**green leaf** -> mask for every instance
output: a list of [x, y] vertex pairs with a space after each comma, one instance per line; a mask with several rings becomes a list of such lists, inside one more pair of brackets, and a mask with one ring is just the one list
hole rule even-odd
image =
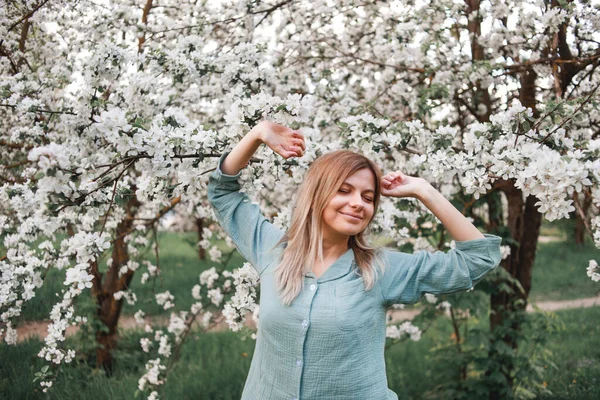
[[149, 129], [145, 126], [144, 125], [144, 121], [143, 119], [138, 117], [138, 119], [137, 117], [132, 125], [132, 126], [146, 131]]

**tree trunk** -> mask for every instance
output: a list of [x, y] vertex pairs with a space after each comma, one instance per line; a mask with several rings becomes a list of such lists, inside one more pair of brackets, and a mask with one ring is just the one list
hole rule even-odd
[[592, 203], [592, 199], [588, 191], [584, 191], [582, 209], [583, 213], [583, 217], [581, 216], [579, 212], [575, 212], [575, 243], [578, 245], [583, 246], [585, 242], [586, 226], [586, 222], [584, 218], [587, 218], [588, 212], [590, 207]]
[[[511, 244], [511, 255], [500, 264], [509, 274], [519, 282], [523, 289], [522, 292], [516, 284], [505, 282], [496, 282], [494, 286], [498, 287], [503, 283], [508, 283], [513, 292], [500, 291], [492, 294], [491, 299], [490, 330], [493, 332], [502, 328], [508, 333], [499, 339], [492, 336], [493, 340], [501, 340], [512, 349], [517, 350], [516, 335], [510, 333], [519, 331], [520, 327], [514, 316], [520, 312], [525, 312], [531, 286], [532, 272], [542, 219], [541, 215], [534, 204], [538, 201], [534, 196], [528, 196], [524, 202], [522, 190], [516, 188], [512, 181], [497, 181], [494, 186], [505, 193], [508, 201], [508, 221], [507, 225], [511, 236], [518, 245]], [[502, 359], [503, 363], [501, 370], [506, 382], [506, 386], [512, 388], [513, 384], [512, 372], [516, 366], [512, 365], [513, 357], [503, 357], [496, 353], [496, 343], [491, 342], [489, 359], [494, 360]], [[496, 400], [502, 398], [501, 385], [497, 388], [492, 388], [489, 399]], [[512, 321], [508, 330], [504, 325], [507, 318]], [[495, 219], [499, 219], [496, 212]], [[492, 214], [489, 218], [492, 222]], [[497, 220], [492, 224], [498, 224]], [[487, 371], [488, 376], [491, 371]]]
[[[110, 374], [113, 369], [113, 363], [112, 350], [116, 347], [117, 339], [117, 327], [124, 299], [116, 300], [113, 294], [129, 287], [134, 271], [129, 270], [119, 277], [119, 271], [122, 266], [127, 264], [129, 260], [127, 245], [125, 241], [126, 235], [132, 228], [135, 215], [140, 204], [133, 194], [126, 205], [126, 217], [118, 224], [115, 234], [117, 238], [114, 242], [112, 256], [112, 264], [106, 273], [100, 287], [91, 291], [98, 305], [97, 313], [105, 328], [96, 332], [96, 340], [100, 346], [96, 351], [96, 368], [102, 368]], [[135, 187], [131, 190], [135, 194]]]

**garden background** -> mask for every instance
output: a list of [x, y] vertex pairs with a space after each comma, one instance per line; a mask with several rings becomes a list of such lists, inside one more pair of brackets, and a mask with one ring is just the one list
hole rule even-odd
[[[288, 228], [298, 186], [313, 160], [340, 147], [363, 153], [386, 172], [399, 170], [430, 182], [482, 231], [502, 237], [502, 263], [471, 291], [447, 296], [424, 295], [416, 317], [410, 307], [394, 309], [386, 334], [389, 385], [403, 398], [598, 398], [597, 306], [546, 313], [526, 311], [535, 303], [598, 296], [600, 229], [600, 6], [596, 0], [409, 0], [403, 1], [307, 0], [0, 0], [0, 396], [11, 398], [239, 398], [252, 353], [257, 307], [257, 279], [215, 219], [206, 194], [207, 179], [218, 158], [264, 119], [301, 131], [308, 147], [302, 157], [285, 160], [262, 145], [241, 175], [242, 189], [275, 226]], [[375, 242], [404, 252], [448, 250], [455, 244], [439, 221], [416, 199], [384, 198], [370, 227]], [[32, 331], [43, 331], [43, 339], [25, 340]]]

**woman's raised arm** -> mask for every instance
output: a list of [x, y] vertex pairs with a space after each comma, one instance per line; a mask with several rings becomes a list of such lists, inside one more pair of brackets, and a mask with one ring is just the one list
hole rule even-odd
[[433, 253], [422, 251], [412, 254], [386, 250], [383, 252], [389, 267], [385, 271], [381, 284], [384, 301], [389, 304], [398, 303], [413, 303], [419, 300], [424, 293], [443, 294], [469, 289], [490, 271], [498, 266], [501, 261], [501, 237], [489, 234], [483, 234], [440, 193], [431, 185], [422, 178], [408, 176], [399, 171], [386, 174], [382, 179], [382, 195], [393, 197], [414, 197], [419, 199], [444, 225], [456, 241], [456, 248], [444, 253], [440, 251]]
[[258, 206], [250, 201], [246, 193], [240, 192], [241, 186], [238, 179], [241, 174], [241, 169], [245, 167], [261, 143], [265, 143], [276, 152], [286, 158], [303, 154], [304, 145], [302, 135], [286, 127], [265, 121], [259, 124], [244, 137], [234, 148], [231, 152], [226, 152], [220, 157], [216, 170], [209, 176], [208, 191], [208, 199], [212, 206], [217, 220], [235, 244], [242, 256], [252, 264], [260, 275], [269, 261], [267, 254], [284, 234], [270, 223], [262, 214]]

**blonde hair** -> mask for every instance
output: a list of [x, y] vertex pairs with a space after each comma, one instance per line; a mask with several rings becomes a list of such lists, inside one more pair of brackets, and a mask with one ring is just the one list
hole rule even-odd
[[[274, 248], [286, 244], [275, 272], [276, 283], [282, 302], [289, 306], [302, 289], [304, 274], [312, 270], [315, 260], [323, 261], [323, 252], [322, 215], [325, 208], [347, 178], [357, 171], [367, 168], [373, 172], [375, 177], [374, 211], [369, 223], [370, 224], [378, 209], [381, 195], [380, 185], [382, 174], [378, 166], [363, 155], [347, 150], [337, 150], [317, 158], [311, 165], [299, 189], [295, 206], [292, 215], [290, 227]], [[384, 265], [378, 256], [376, 248], [371, 247], [365, 238], [365, 230], [349, 237], [349, 247], [353, 250], [359, 275], [363, 278], [366, 290], [372, 289], [377, 277], [376, 264], [382, 272]]]

